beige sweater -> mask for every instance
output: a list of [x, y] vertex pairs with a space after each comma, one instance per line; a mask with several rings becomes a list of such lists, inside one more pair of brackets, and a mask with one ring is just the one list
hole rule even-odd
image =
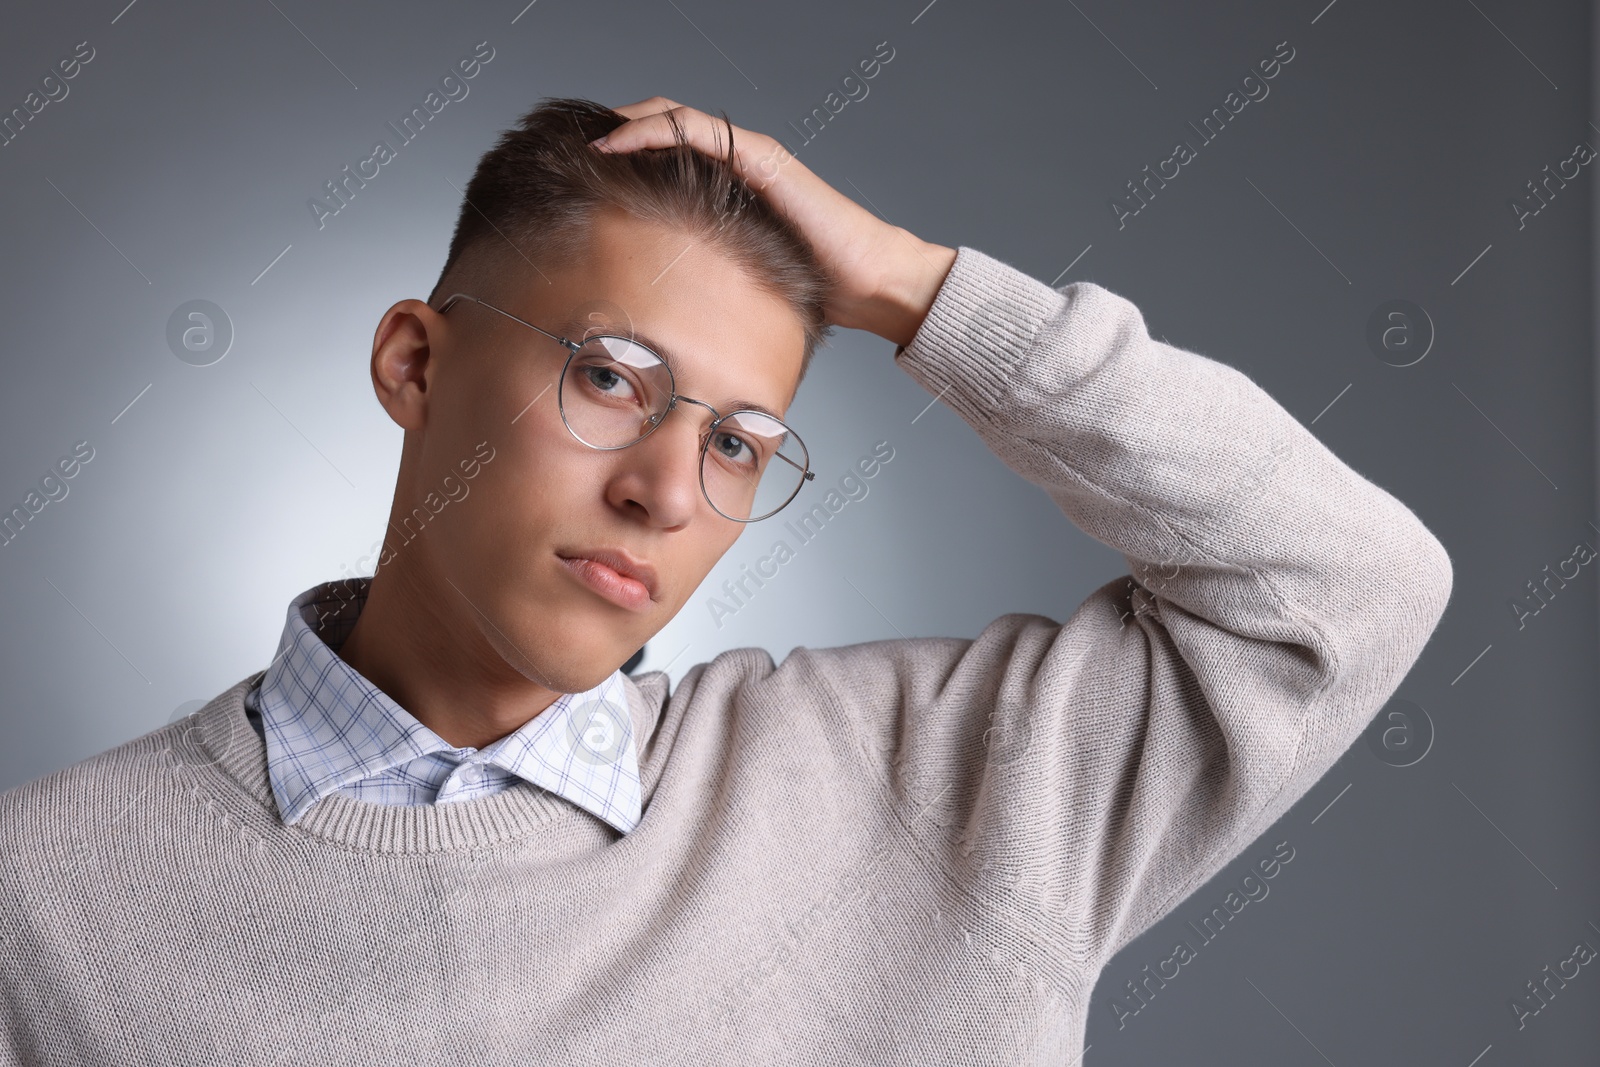
[[1268, 829], [1345, 751], [1407, 674], [1447, 604], [1453, 575], [1446, 551], [1408, 508], [1342, 462], [1244, 374], [1152, 338], [1132, 303], [1089, 282], [1055, 289], [965, 247], [899, 366], [967, 421], [1013, 470], [1043, 488], [1075, 524], [1125, 555], [1131, 572], [1096, 589], [1061, 622], [1034, 614], [1005, 614], [972, 639], [888, 640], [793, 652], [777, 665], [764, 650], [740, 648], [693, 667], [673, 691], [659, 671], [627, 684], [641, 760], [643, 820], [626, 836], [566, 800], [525, 785], [460, 805], [397, 807], [330, 795], [289, 828], [276, 817], [259, 738], [242, 714], [243, 678], [195, 715], [0, 796], [0, 1064], [399, 1064], [1072, 1063], [1081, 1050], [1090, 993], [1104, 963]]

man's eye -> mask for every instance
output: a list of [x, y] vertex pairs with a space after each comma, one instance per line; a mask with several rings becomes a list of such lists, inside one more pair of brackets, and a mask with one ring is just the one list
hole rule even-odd
[[724, 458], [736, 464], [748, 466], [755, 466], [759, 459], [759, 454], [749, 443], [735, 434], [724, 433], [719, 435], [720, 440], [718, 446], [719, 451]]
[[623, 398], [632, 398], [635, 394], [631, 382], [611, 368], [603, 367], [589, 367], [585, 372], [591, 383], [597, 390], [608, 396]]

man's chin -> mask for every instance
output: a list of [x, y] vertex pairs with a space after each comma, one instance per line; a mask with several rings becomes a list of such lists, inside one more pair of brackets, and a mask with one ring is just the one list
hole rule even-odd
[[568, 611], [543, 612], [518, 632], [527, 636], [516, 639], [517, 654], [509, 655], [503, 647], [501, 653], [510, 665], [530, 680], [558, 692], [582, 692], [597, 685], [619, 668], [643, 646], [648, 637], [629, 638], [613, 619], [604, 618], [603, 613], [580, 609]]

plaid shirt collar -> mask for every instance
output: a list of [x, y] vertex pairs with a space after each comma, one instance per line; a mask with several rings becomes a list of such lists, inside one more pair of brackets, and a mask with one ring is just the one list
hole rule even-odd
[[290, 604], [277, 655], [245, 702], [265, 742], [269, 777], [284, 823], [293, 824], [322, 797], [342, 790], [358, 798], [393, 804], [460, 802], [527, 782], [559, 794], [627, 834], [641, 818], [641, 795], [635, 741], [620, 669], [586, 692], [563, 695], [519, 729], [481, 749], [453, 747], [337, 656], [367, 599], [371, 578], [322, 583], [300, 594]]

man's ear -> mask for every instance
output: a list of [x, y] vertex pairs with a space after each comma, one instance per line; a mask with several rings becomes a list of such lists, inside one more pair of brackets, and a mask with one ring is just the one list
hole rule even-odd
[[381, 318], [374, 335], [370, 369], [375, 391], [379, 401], [397, 424], [408, 431], [425, 426], [429, 379], [434, 364], [431, 360], [431, 342], [444, 332], [444, 319], [424, 301], [408, 298], [391, 306]]

